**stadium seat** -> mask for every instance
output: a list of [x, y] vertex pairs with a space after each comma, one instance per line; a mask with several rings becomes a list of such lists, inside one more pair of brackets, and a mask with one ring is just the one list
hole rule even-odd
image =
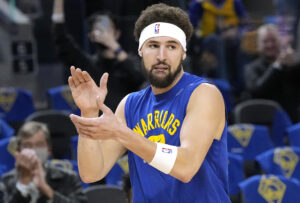
[[292, 178], [288, 179], [283, 176], [265, 175], [255, 175], [245, 180], [239, 184], [239, 186], [242, 192], [243, 199], [245, 203], [268, 203], [272, 202], [293, 203], [298, 202], [299, 199], [300, 183], [297, 179]]
[[24, 120], [31, 114], [36, 111], [35, 110], [31, 92], [26, 90], [11, 87], [7, 88], [2, 87], [1, 89], [0, 87], [0, 118], [1, 118], [11, 125], [13, 128], [18, 129]]
[[52, 109], [60, 111], [66, 111], [69, 113], [73, 113], [79, 115], [80, 115], [80, 110], [76, 105], [73, 99], [69, 86], [65, 85], [61, 86], [60, 86], [48, 89], [47, 93], [49, 101], [50, 107]]
[[87, 196], [88, 200], [89, 203], [99, 203], [101, 200], [101, 202], [110, 203], [121, 203], [126, 201], [126, 195], [124, 191], [123, 191], [121, 187], [105, 185], [93, 185], [84, 190], [84, 191]]
[[286, 131], [288, 135], [290, 145], [293, 146], [300, 147], [300, 123], [297, 123], [291, 126], [287, 127]]
[[0, 119], [0, 139], [12, 137], [15, 133], [15, 130], [7, 124], [4, 120]]
[[26, 122], [29, 121], [36, 121], [41, 122], [47, 124], [48, 127], [51, 135], [52, 147], [52, 152], [53, 158], [58, 159], [62, 159], [66, 158], [69, 159], [73, 159], [73, 155], [71, 143], [71, 140], [70, 140], [72, 136], [77, 134], [76, 128], [75, 127], [70, 119], [68, 114], [66, 112], [62, 112], [53, 110], [46, 110], [44, 111], [40, 111], [33, 114], [29, 116], [26, 120]]
[[270, 139], [268, 129], [266, 126], [249, 124], [233, 124], [228, 127], [228, 151], [232, 153], [239, 154], [243, 157], [244, 160], [255, 160], [256, 155], [257, 155], [272, 148], [272, 143]]
[[272, 141], [275, 146], [280, 146], [284, 145], [285, 133], [284, 129], [291, 125], [291, 120], [287, 114], [277, 102], [271, 100], [261, 99], [252, 99], [240, 103], [236, 105], [233, 111], [234, 117], [234, 123], [249, 123], [253, 124], [264, 125], [268, 127]]
[[257, 156], [256, 159], [261, 167], [265, 172], [266, 174], [270, 174], [283, 175], [287, 178], [292, 178], [290, 177], [297, 178], [300, 182], [300, 147], [277, 147], [279, 148], [272, 149], [265, 152]]
[[5, 165], [5, 168], [2, 168], [2, 173], [6, 172], [14, 168], [15, 164], [15, 159], [13, 156], [13, 154], [17, 148], [16, 143], [14, 137], [7, 137], [9, 138], [4, 138], [0, 140], [0, 165]]

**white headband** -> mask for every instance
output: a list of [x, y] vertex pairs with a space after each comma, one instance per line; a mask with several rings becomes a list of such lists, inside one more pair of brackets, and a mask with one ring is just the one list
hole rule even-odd
[[153, 37], [166, 36], [174, 38], [179, 41], [185, 52], [186, 50], [186, 36], [182, 29], [181, 29], [177, 26], [173, 24], [162, 22], [157, 22], [149, 25], [143, 29], [140, 35], [139, 41], [139, 45], [138, 50], [140, 50], [145, 41]]

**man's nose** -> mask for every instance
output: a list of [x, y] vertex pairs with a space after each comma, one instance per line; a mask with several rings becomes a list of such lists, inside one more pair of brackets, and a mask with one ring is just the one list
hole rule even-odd
[[159, 61], [165, 61], [166, 59], [166, 54], [167, 56], [166, 51], [167, 51], [165, 47], [162, 46], [158, 49], [157, 58]]

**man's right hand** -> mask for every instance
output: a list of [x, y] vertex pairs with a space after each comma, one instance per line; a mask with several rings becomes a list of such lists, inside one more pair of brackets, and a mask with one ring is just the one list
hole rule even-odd
[[16, 160], [15, 165], [18, 171], [19, 175], [19, 181], [23, 184], [28, 184], [32, 181], [33, 177], [33, 171], [35, 168], [38, 162], [38, 158], [36, 155], [35, 151], [30, 149], [24, 149], [20, 152], [17, 152], [15, 158]]
[[98, 96], [103, 103], [105, 99], [107, 94], [107, 87], [108, 73], [104, 73], [101, 78], [100, 81], [100, 86], [98, 87], [94, 81], [86, 71], [82, 71], [80, 68], [76, 68], [72, 65], [70, 69], [71, 71], [71, 75], [68, 80], [69, 85], [72, 93], [73, 98], [76, 104], [81, 111], [82, 116], [85, 117], [98, 117], [99, 110], [98, 108], [97, 101]]

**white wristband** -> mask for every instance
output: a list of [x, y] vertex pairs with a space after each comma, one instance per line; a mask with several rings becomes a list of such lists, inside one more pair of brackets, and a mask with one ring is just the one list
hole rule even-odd
[[157, 143], [156, 153], [155, 154], [153, 160], [148, 164], [159, 170], [165, 173], [165, 174], [169, 174], [171, 171], [175, 163], [177, 156], [177, 147], [175, 146], [159, 143]]

